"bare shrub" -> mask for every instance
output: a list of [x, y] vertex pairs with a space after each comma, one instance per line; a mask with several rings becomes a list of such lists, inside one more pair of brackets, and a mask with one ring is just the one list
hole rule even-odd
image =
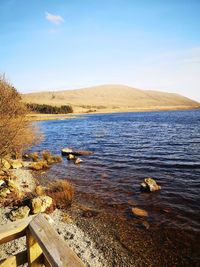
[[0, 134], [1, 132], [0, 139], [0, 159], [9, 154], [15, 157], [21, 157], [22, 151], [26, 149], [36, 142], [38, 139], [37, 131], [34, 127], [30, 125], [26, 118], [27, 111], [26, 106], [22, 103], [20, 95], [14, 87], [6, 81], [5, 76], [0, 76]]
[[74, 189], [70, 182], [69, 182], [65, 180], [60, 180], [53, 182], [46, 191], [46, 194], [51, 197], [54, 201], [57, 208], [61, 209], [65, 209], [69, 207], [71, 205], [74, 194]]

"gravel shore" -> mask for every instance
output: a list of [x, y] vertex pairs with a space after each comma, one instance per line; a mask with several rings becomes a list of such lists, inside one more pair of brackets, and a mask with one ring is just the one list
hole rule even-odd
[[[88, 267], [104, 267], [108, 266], [105, 258], [104, 257], [103, 253], [98, 251], [95, 244], [89, 236], [88, 234], [84, 233], [84, 231], [77, 226], [75, 222], [66, 212], [57, 209], [50, 215], [51, 219], [52, 225], [58, 233], [68, 244], [72, 248]], [[34, 178], [29, 170], [21, 169], [13, 170], [13, 173], [16, 177], [15, 183], [22, 189], [20, 190], [30, 191], [34, 190], [36, 183]], [[1, 245], [0, 250], [0, 260], [5, 258], [11, 255], [13, 255], [26, 249], [25, 238], [21, 238], [14, 241]], [[0, 225], [3, 225], [7, 223], [11, 222], [8, 215], [12, 208], [6, 207], [7, 208], [2, 207], [0, 210]], [[29, 187], [23, 188], [24, 183], [28, 184]]]

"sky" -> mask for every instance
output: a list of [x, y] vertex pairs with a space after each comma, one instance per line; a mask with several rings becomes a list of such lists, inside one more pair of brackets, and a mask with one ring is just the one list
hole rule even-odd
[[0, 73], [5, 73], [7, 78], [22, 93], [38, 91], [72, 89], [105, 84], [122, 84], [142, 89], [151, 89], [182, 94], [200, 102], [200, 0], [27, 0], [0, 0]]

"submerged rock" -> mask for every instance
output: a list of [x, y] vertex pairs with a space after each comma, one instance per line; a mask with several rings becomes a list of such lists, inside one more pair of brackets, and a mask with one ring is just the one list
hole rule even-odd
[[97, 216], [99, 212], [95, 210], [89, 209], [90, 208], [87, 209], [82, 212], [82, 216], [86, 218], [96, 217]]
[[161, 189], [161, 186], [157, 185], [156, 181], [154, 179], [150, 178], [147, 178], [143, 180], [145, 181], [141, 183], [141, 190], [149, 192], [152, 192], [157, 191]]
[[135, 207], [136, 208], [132, 208], [132, 213], [137, 216], [146, 217], [148, 216], [148, 212], [142, 209]]
[[150, 227], [149, 223], [147, 221], [143, 221], [142, 223], [143, 227], [147, 229], [147, 231]]
[[10, 216], [9, 216], [12, 221], [17, 221], [15, 220], [22, 219], [28, 217], [28, 216], [30, 212], [30, 208], [28, 206], [25, 206], [21, 207], [15, 210], [13, 210], [10, 212]]
[[35, 198], [33, 198], [31, 203], [32, 207], [32, 212], [35, 214], [42, 212], [44, 212], [52, 205], [53, 201], [53, 199], [51, 197], [47, 196], [40, 196]]

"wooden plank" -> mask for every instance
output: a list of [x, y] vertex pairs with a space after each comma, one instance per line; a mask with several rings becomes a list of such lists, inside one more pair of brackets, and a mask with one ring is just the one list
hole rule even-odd
[[35, 216], [35, 215], [31, 216], [30, 216], [27, 218], [13, 222], [8, 223], [4, 225], [0, 226], [0, 244], [2, 244], [11, 241], [20, 237], [25, 236], [25, 230], [28, 225], [30, 222]]
[[27, 251], [23, 251], [21, 252], [16, 255], [11, 256], [4, 260], [1, 260], [0, 263], [0, 267], [16, 267], [21, 265], [27, 263]]
[[51, 266], [56, 267], [82, 267], [86, 266], [83, 263], [75, 253], [71, 250], [67, 244], [57, 233], [44, 217], [42, 214], [39, 214], [31, 221], [28, 227], [30, 231], [33, 236], [37, 241], [42, 249], [45, 257], [48, 261]]
[[28, 266], [33, 267], [40, 267], [44, 266], [43, 261], [44, 263], [43, 253], [41, 248], [35, 239], [31, 234], [30, 230], [27, 227], [26, 234], [27, 251], [28, 261]]

